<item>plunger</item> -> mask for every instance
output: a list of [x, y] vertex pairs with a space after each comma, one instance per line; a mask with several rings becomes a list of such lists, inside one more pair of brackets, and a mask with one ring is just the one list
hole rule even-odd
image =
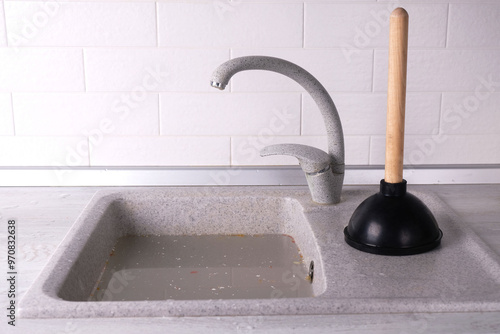
[[407, 182], [403, 178], [404, 124], [405, 112], [407, 55], [408, 35], [408, 13], [402, 8], [397, 8], [391, 13], [390, 21], [388, 100], [386, 140], [385, 178], [380, 181], [380, 191], [362, 202], [354, 212], [347, 226], [344, 230], [345, 241], [351, 246], [365, 252], [383, 255], [411, 255], [430, 251], [439, 245], [442, 237], [442, 233], [432, 213], [424, 203], [415, 196], [407, 192]]

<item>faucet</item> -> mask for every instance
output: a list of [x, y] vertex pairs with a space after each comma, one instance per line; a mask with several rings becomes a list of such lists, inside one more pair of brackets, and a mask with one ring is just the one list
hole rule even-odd
[[334, 103], [323, 85], [312, 75], [304, 69], [288, 61], [279, 58], [264, 56], [246, 56], [232, 59], [222, 64], [213, 72], [210, 86], [223, 90], [227, 85], [231, 77], [238, 72], [246, 70], [267, 70], [282, 74], [296, 81], [308, 92], [316, 103], [322, 115], [326, 126], [328, 146], [328, 153], [313, 147], [297, 144], [279, 144], [267, 146], [260, 151], [261, 156], [278, 155], [290, 155], [297, 158], [302, 169], [305, 173], [313, 201], [322, 204], [332, 204], [340, 202], [340, 198], [344, 176], [344, 141], [341, 121]]

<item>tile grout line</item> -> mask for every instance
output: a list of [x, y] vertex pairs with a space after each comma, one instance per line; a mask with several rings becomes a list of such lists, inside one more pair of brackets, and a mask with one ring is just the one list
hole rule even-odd
[[300, 105], [299, 122], [299, 136], [303, 136], [303, 121], [304, 117], [303, 115], [304, 99], [304, 95], [302, 92], [300, 95]]
[[371, 87], [371, 93], [375, 93], [374, 86], [375, 86], [374, 83], [375, 64], [375, 49], [373, 49], [372, 52], [372, 70]]
[[306, 25], [305, 18], [306, 3], [304, 2], [303, 2], [302, 11], [302, 49], [306, 48], [305, 47], [305, 29]]
[[5, 42], [7, 47], [9, 46], [8, 35], [7, 28], [7, 24], [5, 8], [5, 2], [3, 1], [2, 0], [3, 17], [4, 22], [3, 23], [5, 34]]
[[233, 167], [232, 154], [233, 141], [233, 137], [231, 136], [229, 136], [229, 166], [232, 167]]
[[158, 48], [160, 47], [160, 43], [159, 41], [160, 37], [159, 30], [159, 12], [158, 8], [159, 6], [159, 2], [155, 2], [155, 23], [156, 31], [155, 29], [156, 35], [156, 47]]
[[87, 84], [85, 60], [85, 55], [84, 48], [82, 48], [82, 64], [83, 76], [84, 92], [87, 92]]
[[14, 107], [13, 98], [13, 94], [14, 93], [10, 92], [10, 100], [11, 110], [12, 120], [13, 132], [13, 136], [16, 136], [16, 127], [15, 118]]
[[[223, 50], [229, 47], [238, 50], [253, 50], [257, 49], [286, 51], [287, 50], [302, 50], [302, 47], [280, 47], [258, 46], [249, 46], [231, 47], [227, 45], [217, 46], [213, 47], [205, 46], [188, 47], [175, 45], [163, 46], [158, 46], [154, 45], [148, 46], [138, 45], [140, 46], [128, 45], [116, 45], [112, 46], [106, 45], [89, 45], [91, 46], [73, 45], [68, 46], [62, 45], [50, 45], [36, 46], [18, 45], [17, 48], [22, 49], [36, 49], [40, 48], [55, 49], [76, 49], [84, 47], [89, 49], [96, 50], [107, 49], [112, 48], [118, 50], [124, 50], [128, 49], [133, 50], [154, 50], [158, 49], [167, 50], [188, 50], [195, 51], [218, 50]], [[464, 51], [468, 52], [477, 51], [488, 51], [492, 52], [496, 51], [500, 51], [500, 46], [451, 46], [447, 45], [447, 47], [439, 46], [409, 46], [408, 51], [451, 51], [460, 52]], [[341, 46], [337, 46], [333, 47], [309, 47], [304, 49], [308, 51], [338, 51], [342, 52], [345, 49]], [[377, 45], [378, 46], [364, 47], [360, 47], [356, 50], [363, 51], [368, 51], [372, 50], [381, 51], [387, 51], [387, 46]], [[16, 0], [8, 0], [12, 2]]]
[[[303, 93], [303, 90], [264, 91], [250, 90], [236, 92], [243, 94], [267, 95], [274, 94], [290, 94]], [[438, 90], [434, 91], [430, 90], [424, 91], [417, 90], [407, 91], [408, 94], [439, 94], [443, 93], [450, 94], [450, 93], [455, 94], [474, 93], [474, 88], [469, 90], [460, 90], [446, 91]], [[372, 93], [379, 94], [386, 94], [388, 89], [375, 91], [340, 91], [331, 89], [327, 92], [331, 94], [358, 95], [371, 95]], [[25, 91], [17, 91], [14, 93], [31, 94], [43, 93], [50, 94], [77, 94], [82, 92], [80, 91], [64, 91], [60, 90], [50, 91], [31, 91], [27, 90]], [[199, 91], [180, 90], [178, 91], [166, 91], [161, 93], [176, 94], [184, 94], [188, 93], [200, 95], [210, 95], [221, 94], [216, 92], [197, 90]], [[130, 92], [126, 90], [103, 90], [97, 91], [89, 91], [89, 93], [102, 94]], [[489, 94], [500, 94], [500, 91], [494, 91]], [[148, 93], [158, 93], [153, 91], [152, 91]]]
[[440, 95], [440, 108], [438, 118], [438, 126], [437, 130], [438, 130], [437, 134], [442, 134], [442, 122], [444, 111], [444, 105], [443, 92], [441, 92]]
[[90, 144], [90, 137], [88, 136], [85, 138], [87, 139], [88, 151], [88, 166], [91, 167], [92, 167], [91, 162], [91, 154], [92, 148]]
[[161, 105], [160, 92], [157, 93], [158, 112], [158, 136], [160, 136], [162, 135], [161, 128]]
[[448, 3], [447, 14], [446, 30], [445, 39], [445, 43], [444, 48], [447, 49], [448, 47], [449, 41], [450, 23], [450, 14], [451, 8], [450, 3]]
[[369, 140], [368, 145], [368, 160], [367, 165], [370, 165], [372, 160], [372, 136], [370, 136], [372, 135], [368, 136]]

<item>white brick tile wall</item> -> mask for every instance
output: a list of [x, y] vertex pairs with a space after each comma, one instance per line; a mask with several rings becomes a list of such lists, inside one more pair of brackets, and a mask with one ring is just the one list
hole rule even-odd
[[[451, 47], [486, 47], [484, 48], [500, 47], [500, 7], [497, 2], [496, 4], [479, 4], [475, 3], [463, 4], [450, 4], [450, 14], [449, 23], [450, 29], [448, 45]], [[482, 31], [483, 33], [478, 34], [477, 31]]]
[[259, 157], [258, 150], [267, 144], [289, 142], [306, 144], [326, 149], [325, 129], [319, 111], [305, 90], [290, 79], [275, 73], [260, 71], [248, 71], [236, 74], [224, 92], [210, 88], [209, 80], [215, 67], [232, 58], [258, 54], [279, 57], [293, 62], [315, 75], [331, 94], [339, 110], [346, 138], [346, 164], [351, 165], [384, 164], [388, 27], [383, 12], [388, 6], [401, 5], [410, 13], [410, 40], [406, 126], [406, 160], [408, 164], [500, 164], [500, 75], [499, 0], [427, 0], [378, 1], [310, 0], [231, 1], [225, 0], [184, 0], [168, 1], [138, 0], [26, 1], [0, 1], [0, 166], [228, 166], [297, 164], [296, 158], [287, 157]]
[[161, 135], [232, 135], [236, 136], [245, 135], [258, 135], [262, 133], [266, 135], [300, 135], [300, 93], [262, 93], [244, 94], [240, 93], [224, 94], [206, 94], [170, 93], [161, 95]]
[[[387, 94], [383, 93], [342, 94], [330, 93], [335, 103], [342, 121], [343, 130], [345, 135], [385, 134], [386, 126]], [[410, 134], [431, 134], [439, 128], [439, 111], [441, 108], [441, 98], [440, 93], [408, 93], [407, 96], [405, 133]], [[321, 115], [316, 105], [312, 99], [308, 94], [304, 94], [303, 99], [302, 135], [321, 135], [326, 133], [324, 123]]]
[[9, 45], [16, 46], [156, 46], [156, 32], [155, 5], [151, 2], [136, 3], [132, 2], [86, 2], [32, 1], [8, 1], [4, 3]]
[[13, 105], [16, 112], [16, 135], [36, 135], [46, 136], [55, 135], [92, 135], [96, 136], [109, 135], [159, 135], [158, 102], [158, 95], [149, 93], [144, 95], [139, 101], [133, 101], [127, 94], [121, 93], [54, 93], [50, 94], [42, 93], [13, 93]]
[[10, 135], [14, 135], [14, 125], [12, 107], [11, 95], [7, 93], [0, 93], [0, 136]]
[[207, 3], [198, 3], [194, 2], [180, 3], [158, 2], [159, 26], [159, 46], [189, 47], [195, 46], [210, 47], [220, 47], [224, 46], [233, 47], [301, 47], [303, 32], [303, 4], [284, 4], [262, 3], [248, 4], [243, 1], [233, 4], [215, 1]]
[[88, 138], [81, 136], [82, 137], [52, 136], [48, 137], [32, 136], [0, 136], [0, 166], [44, 166], [48, 167], [59, 166], [89, 166], [88, 143]]
[[[408, 53], [408, 63], [407, 86], [408, 91], [474, 91], [481, 82], [493, 74], [495, 74], [495, 78], [500, 79], [500, 61], [497, 60], [500, 53], [498, 50], [473, 50], [469, 49], [455, 50], [410, 50]], [[388, 53], [386, 50], [375, 50], [374, 73], [374, 91], [387, 91], [387, 73], [388, 61], [387, 57]]]
[[491, 93], [484, 91], [479, 94], [473, 93], [454, 93], [448, 92], [443, 94], [443, 105], [441, 119], [441, 130], [443, 134], [460, 135], [489, 134], [500, 135], [500, 93]]
[[[326, 151], [327, 149], [327, 141], [326, 136], [244, 136], [240, 137], [232, 137], [231, 142], [231, 164], [237, 166], [291, 165], [298, 165], [298, 160], [293, 157], [280, 155], [263, 157], [260, 156], [260, 150], [266, 146], [276, 144], [291, 143], [307, 145], [319, 148]], [[345, 136], [346, 163], [352, 165], [367, 165], [369, 156], [369, 137], [365, 136]]]
[[[405, 150], [404, 161], [405, 165], [434, 164], [493, 164], [498, 162], [500, 158], [500, 135], [466, 135], [462, 136], [454, 135], [437, 134], [429, 136], [405, 136]], [[370, 159], [370, 163], [376, 165], [384, 164], [385, 158], [385, 137], [379, 136], [373, 136], [371, 142]]]
[[82, 50], [75, 48], [0, 48], [0, 91], [10, 91], [14, 92], [21, 91], [82, 91], [84, 88], [84, 76], [83, 67]]
[[[232, 53], [232, 58], [248, 55], [264, 55], [282, 58], [297, 64], [305, 69], [312, 74], [324, 85], [327, 90], [336, 91], [371, 91], [372, 87], [372, 69], [373, 50], [362, 50], [350, 59], [339, 49], [234, 49]], [[292, 80], [279, 74], [275, 73], [260, 71], [248, 71], [236, 74], [232, 80], [232, 90], [241, 92], [256, 91], [303, 91], [305, 90]]]
[[[359, 49], [377, 47], [387, 48], [388, 44], [389, 24], [389, 17], [392, 10], [397, 7], [397, 3], [361, 4], [346, 3], [341, 4], [313, 3], [306, 3], [305, 10], [305, 46], [313, 48], [324, 47], [339, 47], [347, 49]], [[409, 27], [409, 47], [445, 47], [448, 4], [410, 4], [405, 7], [411, 17]], [[427, 33], [432, 30], [432, 34]]]
[[345, 146], [345, 163], [348, 165], [369, 165], [369, 157], [370, 151], [369, 147], [370, 143], [370, 138], [367, 136], [345, 136], [344, 144]]
[[91, 147], [91, 164], [95, 166], [162, 166], [166, 165], [175, 166], [221, 166], [229, 164], [229, 158], [230, 142], [229, 137], [198, 137], [194, 136], [186, 137], [177, 136], [173, 137], [162, 136], [146, 137], [143, 136], [139, 137], [130, 136], [122, 137], [110, 136], [112, 137], [105, 137], [99, 145]]
[[220, 64], [229, 59], [229, 49], [191, 49], [169, 48], [94, 48], [85, 50], [85, 58], [87, 87], [87, 91], [132, 91], [136, 90], [159, 91], [183, 91], [187, 92], [198, 91], [205, 91], [216, 92], [209, 84], [210, 77], [214, 69]]

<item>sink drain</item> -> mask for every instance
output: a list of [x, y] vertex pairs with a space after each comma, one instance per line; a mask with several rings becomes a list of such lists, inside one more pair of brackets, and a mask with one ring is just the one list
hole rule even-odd
[[311, 284], [313, 283], [314, 273], [314, 261], [311, 261], [309, 266], [309, 270], [308, 277]]

